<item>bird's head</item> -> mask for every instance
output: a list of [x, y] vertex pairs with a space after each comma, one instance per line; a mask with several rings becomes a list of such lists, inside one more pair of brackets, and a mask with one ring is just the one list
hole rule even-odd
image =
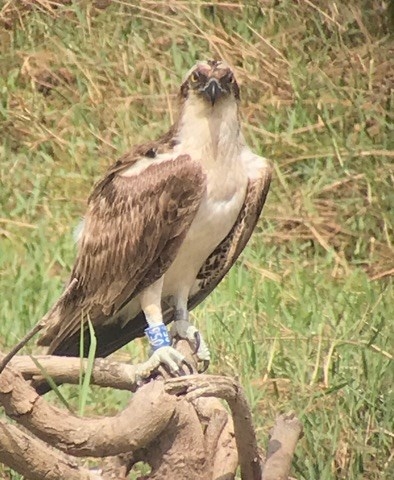
[[180, 93], [182, 98], [186, 99], [192, 96], [200, 99], [213, 107], [215, 103], [220, 102], [227, 98], [231, 98], [237, 100], [239, 99], [239, 88], [232, 71], [228, 65], [221, 61], [209, 60], [211, 61], [200, 61], [188, 72], [181, 87]]

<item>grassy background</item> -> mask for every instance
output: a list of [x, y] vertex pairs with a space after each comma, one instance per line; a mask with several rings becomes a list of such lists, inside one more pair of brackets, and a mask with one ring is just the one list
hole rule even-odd
[[[305, 434], [297, 449], [292, 475], [299, 479], [393, 479], [393, 378], [389, 369], [393, 347], [392, 325], [394, 256], [392, 246], [394, 140], [393, 123], [394, 48], [390, 38], [390, 7], [379, 1], [263, 0], [259, 2], [145, 1], [133, 8], [127, 1], [63, 2], [40, 1], [2, 2], [0, 16], [0, 349], [7, 350], [44, 314], [59, 293], [73, 263], [74, 249], [71, 233], [84, 211], [89, 191], [108, 165], [131, 146], [161, 134], [176, 116], [174, 97], [183, 75], [197, 59], [223, 58], [233, 65], [241, 86], [244, 133], [255, 150], [275, 161], [275, 176], [263, 217], [245, 253], [219, 288], [194, 313], [214, 356], [210, 372], [239, 375], [251, 403], [262, 446], [278, 412], [294, 409], [304, 422]], [[90, 412], [113, 413], [128, 400], [124, 393], [91, 390], [88, 408]], [[142, 360], [147, 354], [144, 340], [123, 349], [124, 357]], [[0, 465], [0, 478], [20, 478]], [[74, 402], [75, 389], [63, 390]], [[37, 351], [32, 342], [26, 351]]]

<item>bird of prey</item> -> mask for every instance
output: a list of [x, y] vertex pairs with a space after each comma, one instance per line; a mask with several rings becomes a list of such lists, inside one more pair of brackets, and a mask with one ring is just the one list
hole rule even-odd
[[137, 146], [122, 156], [96, 185], [89, 199], [86, 215], [78, 234], [78, 253], [70, 278], [75, 284], [51, 313], [38, 343], [49, 348], [48, 354], [64, 356], [80, 356], [81, 324], [84, 329], [84, 355], [88, 353], [90, 338], [87, 328], [89, 319], [94, 328], [97, 341], [96, 357], [105, 357], [145, 332], [157, 358], [174, 373], [181, 368], [184, 358], [171, 344], [166, 325], [172, 321], [175, 334], [194, 343], [198, 359], [207, 365], [210, 359], [209, 351], [202, 337], [189, 320], [189, 311], [201, 303], [225, 276], [247, 243], [257, 222], [268, 192], [272, 171], [269, 161], [253, 153], [246, 144], [240, 128], [239, 105], [239, 87], [230, 66], [221, 61], [199, 61], [187, 74], [180, 88], [180, 107], [178, 119], [168, 132], [157, 140]]

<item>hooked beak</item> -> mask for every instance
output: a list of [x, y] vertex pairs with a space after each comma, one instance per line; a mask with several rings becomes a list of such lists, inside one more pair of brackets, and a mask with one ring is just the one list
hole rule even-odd
[[222, 90], [217, 80], [213, 78], [209, 80], [209, 81], [202, 91], [203, 93], [210, 102], [213, 107], [215, 103], [222, 94]]

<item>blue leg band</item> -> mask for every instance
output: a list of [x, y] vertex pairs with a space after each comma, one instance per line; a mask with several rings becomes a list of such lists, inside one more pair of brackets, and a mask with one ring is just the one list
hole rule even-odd
[[145, 333], [154, 351], [160, 348], [171, 345], [171, 342], [167, 328], [165, 324], [162, 323], [157, 325], [151, 326], [145, 329]]

